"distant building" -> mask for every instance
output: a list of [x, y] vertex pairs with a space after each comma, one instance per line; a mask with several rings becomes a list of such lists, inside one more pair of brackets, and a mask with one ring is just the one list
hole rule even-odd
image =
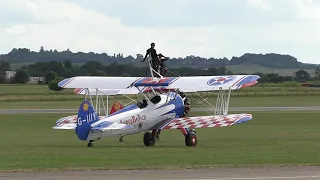
[[16, 72], [14, 71], [5, 71], [5, 80], [8, 81], [9, 81], [15, 76]]
[[29, 79], [28, 83], [33, 84], [39, 83], [43, 83], [45, 79], [44, 77], [29, 77]]
[[[44, 77], [29, 77], [29, 81], [26, 83], [34, 84], [38, 84], [36, 83], [40, 84], [44, 83], [45, 79]], [[5, 73], [5, 80], [6, 82], [10, 82], [14, 77], [16, 73], [15, 71], [1, 71], [0, 74], [1, 72], [3, 76], [4, 74], [2, 73]]]

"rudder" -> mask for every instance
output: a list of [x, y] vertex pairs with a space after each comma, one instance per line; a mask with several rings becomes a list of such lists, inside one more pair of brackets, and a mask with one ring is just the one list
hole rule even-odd
[[87, 140], [89, 132], [91, 128], [91, 125], [99, 120], [99, 117], [95, 111], [93, 107], [89, 101], [85, 100], [86, 101], [83, 101], [79, 108], [77, 121], [76, 132], [77, 135], [80, 140]]

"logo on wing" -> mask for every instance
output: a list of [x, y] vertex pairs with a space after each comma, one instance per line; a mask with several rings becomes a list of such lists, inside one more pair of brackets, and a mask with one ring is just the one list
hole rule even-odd
[[207, 84], [210, 86], [216, 86], [223, 85], [232, 81], [235, 79], [235, 76], [220, 76], [218, 77], [213, 78], [209, 80], [208, 80]]

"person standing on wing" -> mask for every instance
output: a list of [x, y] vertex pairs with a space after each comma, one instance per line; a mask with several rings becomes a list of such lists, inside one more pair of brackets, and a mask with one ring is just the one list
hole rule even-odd
[[141, 62], [144, 62], [149, 54], [150, 54], [152, 59], [151, 64], [151, 66], [156, 72], [160, 73], [158, 72], [159, 66], [159, 59], [157, 53], [155, 49], [155, 43], [151, 43], [151, 46], [148, 50], [147, 48], [146, 54], [144, 58]]
[[164, 64], [164, 61], [168, 60], [169, 58], [164, 56], [160, 53], [158, 56], [160, 64], [159, 62], [159, 64], [160, 74], [165, 77], [166, 75], [165, 74], [167, 71], [167, 69]]

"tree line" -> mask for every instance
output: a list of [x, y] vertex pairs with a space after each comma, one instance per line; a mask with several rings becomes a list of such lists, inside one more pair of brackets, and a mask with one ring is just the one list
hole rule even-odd
[[[0, 83], [27, 83], [30, 77], [44, 77], [44, 82], [37, 82], [42, 85], [42, 83], [52, 85], [51, 89], [60, 89], [56, 85], [59, 81], [65, 78], [76, 76], [140, 76], [150, 76], [150, 72], [147, 66], [140, 67], [132, 66], [129, 64], [123, 64], [113, 63], [109, 65], [104, 65], [100, 62], [96, 61], [90, 61], [81, 65], [74, 65], [69, 59], [62, 62], [57, 61], [45, 62], [37, 62], [33, 64], [23, 66], [17, 70], [15, 75], [11, 80], [6, 80], [5, 77], [4, 72], [12, 69], [10, 63], [4, 61], [0, 61]], [[233, 73], [224, 66], [217, 67], [210, 67], [206, 69], [202, 69], [188, 67], [172, 68], [170, 66], [166, 76], [202, 76], [209, 75], [213, 76], [222, 75], [232, 75]], [[279, 74], [273, 73], [264, 74], [258, 72], [253, 74], [259, 75], [262, 78], [258, 81], [261, 83], [268, 83], [266, 82], [278, 83], [292, 81], [302, 82], [320, 79], [320, 68], [318, 67], [315, 71], [315, 77], [311, 77], [309, 73], [302, 69], [296, 72], [294, 76], [280, 76]]]
[[[123, 64], [129, 63], [132, 66], [140, 66], [140, 61], [144, 58], [145, 51], [139, 53], [135, 55], [131, 55], [124, 57], [122, 53], [114, 54], [100, 53], [88, 52], [90, 53], [78, 52], [75, 53], [68, 49], [60, 52], [56, 50], [45, 50], [44, 47], [40, 47], [40, 51], [36, 52], [26, 48], [14, 48], [7, 54], [0, 55], [0, 60], [12, 63], [25, 63], [48, 62], [55, 61], [62, 62], [67, 59], [74, 63], [86, 63], [92, 61], [97, 61], [106, 65], [109, 65], [114, 63]], [[239, 57], [233, 57], [229, 59], [225, 57], [221, 58], [205, 58], [193, 55], [190, 55], [183, 58], [181, 57], [171, 57], [167, 64], [168, 66], [173, 68], [188, 67], [193, 67], [202, 69], [208, 67], [216, 67], [233, 65], [252, 64], [275, 69], [305, 69], [316, 68], [316, 65], [312, 64], [307, 64], [299, 62], [296, 58], [290, 55], [285, 55], [272, 53], [266, 54], [257, 54], [247, 53]], [[158, 53], [162, 50], [157, 49]], [[165, 55], [165, 51], [161, 53]]]

